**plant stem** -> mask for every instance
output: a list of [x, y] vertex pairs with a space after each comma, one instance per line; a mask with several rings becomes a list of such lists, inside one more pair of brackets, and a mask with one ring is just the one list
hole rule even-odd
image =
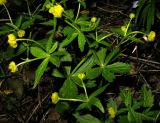
[[26, 63], [27, 63], [37, 60], [41, 59], [43, 58], [39, 58], [29, 59], [27, 58], [26, 60], [18, 64], [17, 63], [17, 67]]
[[77, 14], [75, 20], [75, 22], [78, 18], [80, 10], [80, 4], [79, 2]]
[[75, 99], [63, 98], [59, 98], [59, 100], [68, 101], [69, 101], [82, 102], [87, 102], [85, 100]]
[[74, 25], [66, 20], [64, 21], [76, 30], [77, 30], [79, 34], [81, 31]]
[[42, 48], [44, 47], [39, 43], [34, 40], [30, 39], [16, 39], [16, 41], [28, 41], [33, 42], [38, 45]]
[[31, 12], [29, 7], [28, 0], [26, 0], [28, 12], [28, 13], [31, 18]]
[[87, 100], [88, 103], [88, 96], [85, 84], [84, 85], [83, 79], [81, 79], [82, 85], [84, 89]]
[[10, 14], [5, 4], [2, 5], [5, 7], [5, 8], [9, 18], [10, 22], [10, 23], [14, 25], [11, 18]]

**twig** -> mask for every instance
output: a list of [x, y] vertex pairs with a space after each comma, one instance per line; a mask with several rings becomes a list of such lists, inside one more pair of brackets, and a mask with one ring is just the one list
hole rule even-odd
[[139, 70], [139, 72], [160, 72], [160, 70]]
[[135, 57], [126, 55], [125, 54], [121, 54], [121, 56], [126, 57], [132, 60], [137, 60], [135, 61], [139, 60], [139, 62], [148, 63], [155, 64], [156, 65], [160, 65], [160, 62], [153, 61], [145, 59]]
[[[37, 110], [40, 106], [40, 103], [38, 103], [38, 104], [33, 111], [29, 117], [26, 122], [27, 123], [29, 122], [33, 115]], [[43, 98], [41, 103], [42, 103], [47, 99], [45, 98], [49, 98], [47, 97], [52, 93], [50, 92]]]

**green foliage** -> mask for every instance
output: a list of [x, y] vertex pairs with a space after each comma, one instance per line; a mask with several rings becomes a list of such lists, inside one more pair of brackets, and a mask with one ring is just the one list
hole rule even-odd
[[136, 23], [139, 25], [144, 27], [147, 31], [148, 33], [156, 21], [156, 18], [158, 18], [158, 15], [159, 11], [157, 6], [156, 8], [156, 4], [159, 4], [159, 1], [157, 0], [139, 0], [138, 7], [136, 15]]
[[91, 123], [89, 122], [96, 123], [101, 123], [101, 121], [95, 117], [89, 114], [82, 115], [74, 114], [74, 115], [77, 119], [79, 123]]
[[[105, 32], [100, 32], [99, 29], [100, 18], [96, 18], [95, 22], [91, 22], [91, 17], [80, 12], [83, 9], [87, 7], [86, 0], [78, 0], [73, 2], [78, 9], [70, 9], [68, 5], [69, 0], [46, 0], [39, 3], [38, 7], [27, 5], [27, 12], [26, 10], [13, 18], [11, 18], [10, 13], [14, 14], [6, 8], [9, 19], [7, 22], [4, 21], [0, 29], [0, 36], [5, 36], [12, 34], [16, 37], [8, 38], [8, 42], [10, 46], [5, 46], [2, 50], [2, 59], [0, 62], [15, 60], [17, 62], [15, 66], [18, 67], [18, 72], [24, 69], [23, 64], [34, 65], [35, 73], [34, 83], [32, 83], [33, 89], [40, 85], [41, 79], [46, 72], [48, 76], [54, 77], [56, 85], [60, 85], [60, 87], [55, 87], [58, 94], [58, 102], [55, 107], [57, 111], [62, 114], [67, 110], [71, 110], [71, 111], [78, 122], [83, 123], [101, 123], [105, 121], [105, 123], [114, 123], [118, 119], [119, 123], [126, 122], [140, 123], [145, 120], [154, 121], [158, 120], [159, 114], [151, 110], [154, 104], [154, 97], [151, 90], [143, 86], [141, 90], [140, 98], [136, 99], [135, 100], [133, 91], [130, 89], [126, 90], [121, 88], [118, 98], [122, 99], [119, 102], [112, 97], [106, 100], [106, 97], [101, 97], [106, 91], [108, 86], [113, 83], [117, 75], [129, 74], [132, 66], [127, 63], [121, 62], [118, 58], [123, 52], [122, 45], [127, 42], [136, 43], [142, 43], [142, 42], [138, 34], [145, 36], [148, 34], [138, 31], [134, 31], [131, 26], [132, 18], [125, 24], [126, 31], [119, 28], [114, 29], [110, 28]], [[145, 15], [139, 21], [149, 30], [154, 23], [155, 1], [153, 0], [149, 1], [141, 0], [139, 10], [140, 14], [137, 14], [137, 23], [141, 14]], [[64, 10], [62, 13], [62, 17], [57, 17], [49, 10], [57, 5], [56, 3], [60, 4]], [[26, 31], [25, 32], [24, 36], [18, 35], [20, 30]], [[96, 117], [91, 115], [94, 109], [98, 116]], [[114, 37], [117, 42], [115, 43], [110, 40]], [[114, 111], [109, 112], [108, 108], [112, 107]], [[16, 43], [17, 47], [13, 47], [14, 43]], [[123, 103], [122, 107], [117, 103]], [[113, 113], [114, 117], [110, 117], [111, 113]], [[9, 77], [14, 74], [9, 73]], [[1, 70], [3, 74], [6, 73]], [[141, 112], [138, 111], [142, 108]], [[60, 11], [59, 9], [56, 14]], [[150, 15], [151, 17], [147, 20]], [[11, 5], [8, 4], [7, 7]]]

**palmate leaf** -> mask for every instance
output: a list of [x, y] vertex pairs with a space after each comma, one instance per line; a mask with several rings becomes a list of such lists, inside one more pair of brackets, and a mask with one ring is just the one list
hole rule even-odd
[[78, 44], [81, 52], [85, 51], [84, 50], [84, 48], [86, 40], [84, 34], [80, 32], [78, 35]]
[[101, 123], [101, 121], [97, 118], [89, 114], [82, 115], [76, 114], [72, 114], [75, 116], [73, 117], [77, 117], [76, 118], [79, 123]]
[[35, 88], [39, 83], [41, 78], [45, 71], [49, 61], [49, 56], [47, 59], [46, 57], [38, 67], [35, 73], [35, 79], [33, 88]]
[[63, 85], [61, 89], [60, 88], [60, 93], [61, 97], [66, 98], [76, 98], [76, 97], [78, 94], [78, 90], [77, 86], [73, 80], [72, 82], [72, 80], [70, 77], [65, 80]]

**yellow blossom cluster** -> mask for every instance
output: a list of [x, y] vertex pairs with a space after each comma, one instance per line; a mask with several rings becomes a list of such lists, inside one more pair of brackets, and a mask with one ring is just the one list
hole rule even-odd
[[135, 14], [134, 13], [130, 13], [129, 15], [130, 19], [131, 19], [135, 18]]
[[121, 29], [125, 34], [127, 30], [126, 26], [122, 26]]
[[7, 1], [5, 0], [0, 0], [0, 5], [6, 4]]
[[116, 113], [113, 107], [109, 107], [108, 110], [108, 114], [109, 114], [111, 118], [114, 118], [116, 114]]
[[49, 13], [53, 14], [55, 18], [61, 18], [62, 16], [63, 11], [64, 13], [64, 8], [59, 4], [57, 4], [55, 5], [51, 7], [50, 6]]
[[95, 23], [97, 19], [96, 17], [92, 17], [91, 20], [92, 23]]
[[14, 73], [18, 70], [17, 66], [14, 61], [11, 61], [8, 68], [12, 73]]
[[154, 31], [151, 31], [148, 35], [148, 41], [152, 42], [153, 41], [155, 40], [156, 34]]
[[17, 46], [16, 36], [13, 34], [9, 34], [8, 37], [8, 42], [11, 47], [16, 48]]
[[55, 104], [59, 101], [59, 97], [58, 92], [54, 92], [53, 94], [52, 92], [51, 99], [53, 104]]
[[84, 73], [79, 73], [78, 76], [79, 79], [84, 79], [85, 75]]
[[17, 35], [18, 33], [18, 37], [22, 38], [23, 36], [24, 38], [25, 32], [24, 30], [18, 30]]

